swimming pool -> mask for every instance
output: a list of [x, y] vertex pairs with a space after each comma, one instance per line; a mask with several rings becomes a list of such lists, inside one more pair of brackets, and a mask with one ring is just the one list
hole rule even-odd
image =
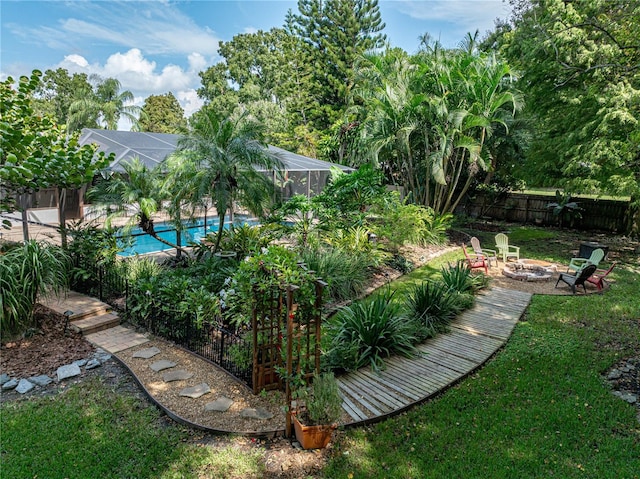
[[[165, 251], [173, 248], [157, 240], [151, 236], [143, 232], [140, 228], [136, 227], [131, 230], [131, 244], [127, 239], [119, 241], [119, 245], [128, 244], [118, 255], [127, 257], [139, 254], [144, 254]], [[208, 233], [217, 232], [219, 223], [218, 218], [207, 218], [206, 225], [204, 219], [199, 219], [188, 224], [181, 234], [182, 246], [186, 246], [191, 242], [197, 243]], [[175, 228], [170, 224], [166, 222], [160, 222], [155, 225], [155, 230], [158, 236], [170, 242], [175, 244], [176, 240], [176, 235]], [[233, 225], [241, 225], [246, 224], [253, 225], [257, 225], [258, 221], [254, 218], [244, 215], [235, 215]], [[231, 221], [226, 221], [223, 227], [227, 230], [231, 224]]]

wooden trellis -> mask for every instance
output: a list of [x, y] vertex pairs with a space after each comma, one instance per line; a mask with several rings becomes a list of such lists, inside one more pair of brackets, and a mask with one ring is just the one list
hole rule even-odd
[[[296, 297], [301, 292], [298, 285], [275, 286], [267, 290], [254, 289], [254, 305], [252, 319], [253, 361], [253, 392], [257, 395], [261, 390], [285, 389], [287, 393], [287, 400], [290, 401], [290, 389], [279, 373], [286, 371], [289, 378], [293, 373], [302, 375], [305, 379], [310, 377], [320, 369], [320, 354], [322, 299], [323, 291], [326, 284], [317, 278], [313, 283], [314, 299], [312, 304], [306, 301], [299, 305]], [[264, 274], [274, 274], [269, 271]]]

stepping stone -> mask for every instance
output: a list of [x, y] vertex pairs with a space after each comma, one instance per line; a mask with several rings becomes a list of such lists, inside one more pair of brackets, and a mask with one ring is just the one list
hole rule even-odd
[[77, 360], [72, 363], [75, 364], [79, 366], [80, 367], [82, 367], [86, 365], [88, 361], [87, 359], [80, 359], [82, 360]]
[[57, 370], [57, 374], [58, 382], [68, 378], [77, 376], [81, 374], [80, 367], [76, 364], [70, 364], [68, 365], [60, 366]]
[[153, 371], [157, 372], [175, 367], [178, 364], [168, 360], [159, 360], [150, 365], [150, 367]]
[[20, 394], [24, 394], [32, 390], [35, 386], [34, 384], [29, 381], [25, 379], [21, 379], [18, 385], [15, 390]]
[[161, 352], [159, 348], [155, 347], [150, 347], [152, 348], [149, 348], [137, 351], [131, 356], [134, 358], [138, 358], [149, 359], [153, 357]]
[[42, 387], [47, 385], [51, 383], [53, 379], [46, 375], [41, 375], [37, 376], [28, 378], [28, 381], [32, 383]]
[[178, 395], [196, 399], [202, 396], [211, 392], [210, 387], [205, 383], [201, 383], [201, 384], [183, 389]]
[[233, 403], [233, 400], [223, 396], [214, 401], [210, 402], [205, 405], [205, 411], [210, 412], [214, 411], [217, 412], [226, 412], [230, 407]]
[[94, 358], [102, 363], [103, 363], [111, 359], [112, 355], [106, 352], [97, 352], [94, 354]]
[[4, 373], [0, 375], [0, 386], [10, 381], [10, 378], [8, 374]]
[[3, 384], [2, 386], [2, 390], [9, 390], [13, 389], [17, 387], [19, 383], [17, 379], [11, 379]]
[[274, 416], [270, 412], [263, 408], [248, 408], [240, 411], [240, 417], [251, 419], [270, 419]]
[[101, 362], [99, 360], [95, 359], [90, 359], [86, 364], [85, 368], [86, 370], [90, 370], [98, 367], [101, 366]]
[[181, 380], [185, 380], [190, 379], [194, 374], [184, 370], [174, 370], [168, 372], [163, 375], [163, 382], [171, 382]]

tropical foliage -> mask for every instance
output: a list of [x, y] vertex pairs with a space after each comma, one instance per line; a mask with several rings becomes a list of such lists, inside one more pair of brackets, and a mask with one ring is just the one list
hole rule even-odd
[[38, 297], [53, 294], [58, 294], [68, 285], [68, 258], [60, 248], [45, 243], [32, 240], [25, 243], [11, 247], [0, 255], [0, 327], [4, 333], [13, 334], [21, 332], [33, 326], [33, 309]]

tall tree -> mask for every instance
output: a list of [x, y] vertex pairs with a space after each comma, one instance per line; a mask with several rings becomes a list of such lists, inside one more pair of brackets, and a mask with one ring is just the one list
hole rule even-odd
[[92, 89], [91, 85], [86, 74], [81, 74], [75, 73], [71, 76], [66, 69], [58, 68], [58, 69], [45, 71], [42, 81], [34, 93], [34, 110], [41, 114], [47, 113], [53, 115], [59, 124], [66, 124], [68, 120], [70, 106], [75, 100], [83, 97], [91, 93]]
[[[4, 194], [0, 196], [0, 212], [23, 210], [23, 224], [25, 240], [29, 239], [26, 218], [26, 199], [28, 195], [41, 189], [57, 187], [63, 196], [66, 188], [77, 188], [92, 181], [94, 175], [112, 159], [96, 153], [94, 145], [79, 146], [78, 135], [70, 135], [50, 115], [36, 116], [33, 110], [32, 96], [40, 85], [41, 71], [33, 70], [31, 77], [21, 77], [16, 88], [11, 77], [0, 84], [1, 108], [0, 113], [0, 180]], [[64, 230], [64, 197], [61, 196], [59, 205], [60, 223]]]
[[[578, 0], [570, 2], [558, 0], [513, 1], [512, 28], [502, 28], [494, 41], [522, 74], [519, 84], [528, 98], [526, 111], [535, 129], [534, 141], [527, 153], [527, 180], [532, 184], [564, 187], [574, 191], [631, 195], [640, 204], [640, 51], [640, 3], [632, 0]], [[636, 217], [636, 228], [640, 229], [640, 218]]]
[[211, 198], [219, 219], [219, 229], [214, 250], [218, 250], [220, 244], [225, 219], [227, 212], [232, 212], [233, 205], [236, 201], [255, 214], [262, 214], [268, 202], [274, 198], [274, 187], [272, 179], [256, 169], [276, 170], [281, 169], [281, 162], [269, 152], [261, 141], [261, 128], [254, 122], [241, 118], [237, 120], [223, 119], [209, 108], [205, 108], [192, 117], [189, 127], [189, 132], [179, 141], [178, 150], [193, 153], [188, 156], [196, 161], [197, 174], [194, 179], [193, 188], [195, 198]]
[[358, 68], [359, 85], [356, 91], [357, 109], [365, 112], [360, 129], [360, 147], [381, 165], [389, 181], [404, 186], [415, 202], [429, 206], [442, 213], [452, 212], [481, 172], [494, 167], [497, 162], [486, 143], [498, 124], [506, 131], [516, 111], [521, 107], [521, 97], [513, 88], [510, 69], [507, 64], [490, 55], [478, 55], [473, 49], [447, 50], [438, 48], [428, 49], [410, 58], [403, 52], [389, 51], [382, 55], [370, 55]]
[[353, 86], [354, 75], [353, 70], [356, 61], [364, 52], [382, 47], [387, 37], [380, 33], [386, 26], [382, 21], [377, 0], [298, 0], [299, 14], [295, 16], [296, 32], [303, 40], [307, 46], [307, 56], [312, 62], [314, 73], [314, 94], [317, 104], [313, 119], [318, 129], [325, 130], [340, 119], [346, 107], [347, 99]]
[[172, 133], [176, 134], [186, 127], [186, 122], [183, 109], [173, 94], [170, 92], [163, 95], [152, 95], [147, 98], [140, 112], [139, 124], [138, 126], [140, 131], [159, 133]]
[[116, 130], [118, 126], [118, 121], [122, 118], [129, 120], [136, 130], [140, 108], [132, 104], [134, 100], [133, 94], [129, 90], [121, 91], [121, 83], [115, 78], [104, 79], [96, 75], [91, 75], [90, 80], [93, 84], [93, 89], [82, 98], [77, 99], [70, 105], [68, 126], [70, 131], [76, 131], [85, 127], [102, 127], [112, 130]]

